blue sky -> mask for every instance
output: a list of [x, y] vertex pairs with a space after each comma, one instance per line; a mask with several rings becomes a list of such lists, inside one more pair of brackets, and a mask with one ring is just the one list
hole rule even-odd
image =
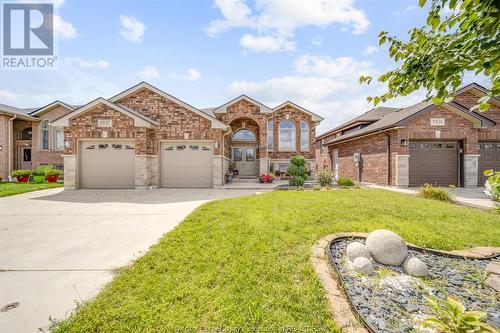
[[[417, 6], [417, 0], [258, 0], [254, 1], [234, 0], [115, 1], [69, 0], [57, 0], [56, 28], [59, 39], [59, 69], [55, 71], [0, 71], [0, 102], [20, 107], [40, 106], [57, 99], [76, 104], [83, 104], [99, 96], [107, 98], [143, 80], [199, 108], [220, 105], [240, 94], [244, 93], [272, 107], [290, 100], [323, 116], [325, 120], [318, 129], [319, 133], [369, 109], [366, 96], [383, 92], [381, 85], [360, 86], [356, 81], [360, 74], [378, 74], [395, 67], [385, 48], [378, 47], [377, 35], [382, 29], [403, 38], [409, 29], [424, 24], [426, 11]], [[386, 105], [399, 106], [420, 101], [424, 96], [421, 92], [392, 101]]]

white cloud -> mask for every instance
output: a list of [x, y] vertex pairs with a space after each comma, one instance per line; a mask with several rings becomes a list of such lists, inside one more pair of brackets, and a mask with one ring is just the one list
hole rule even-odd
[[0, 99], [15, 100], [18, 98], [18, 95], [8, 90], [4, 90], [0, 89]]
[[58, 15], [54, 15], [53, 18], [53, 26], [55, 35], [61, 38], [62, 39], [69, 39], [76, 38], [77, 36], [77, 32], [75, 27], [69, 22], [65, 21]]
[[378, 52], [379, 48], [375, 46], [371, 45], [370, 45], [366, 46], [366, 47], [363, 52], [364, 55], [371, 55], [377, 52]]
[[110, 62], [101, 59], [97, 60], [91, 59], [86, 59], [79, 57], [69, 57], [64, 59], [64, 60], [68, 65], [72, 66], [76, 66], [82, 68], [96, 68], [105, 69], [109, 67], [110, 66]]
[[154, 79], [162, 77], [161, 76], [160, 72], [153, 66], [145, 66], [143, 69], [137, 72], [137, 76], [142, 79], [145, 80], [149, 80]]
[[197, 70], [193, 68], [189, 68], [184, 75], [175, 75], [177, 74], [172, 75], [173, 78], [178, 79], [189, 81], [195, 81], [199, 80], [202, 76], [202, 74]]
[[297, 72], [302, 74], [320, 76], [341, 79], [356, 79], [361, 75], [373, 74], [374, 71], [372, 62], [363, 61], [359, 62], [351, 57], [341, 57], [333, 58], [326, 56], [324, 56], [306, 54], [299, 57], [295, 60], [295, 68]]
[[120, 22], [123, 30], [120, 30], [120, 34], [127, 40], [131, 42], [140, 42], [143, 40], [144, 34], [146, 27], [143, 22], [140, 21], [134, 17], [130, 16], [120, 15]]
[[282, 36], [278, 36], [276, 37], [268, 35], [269, 36], [254, 36], [249, 34], [245, 34], [240, 41], [240, 45], [254, 52], [266, 52], [271, 53], [283, 51], [293, 51], [295, 48], [295, 43]]
[[215, 7], [220, 9], [223, 18], [211, 21], [206, 30], [207, 34], [213, 37], [233, 28], [248, 28], [256, 31], [258, 36], [252, 38], [278, 38], [288, 45], [288, 50], [293, 50], [290, 45], [295, 29], [310, 25], [324, 27], [337, 23], [351, 27], [352, 33], [361, 33], [367, 30], [370, 23], [366, 17], [364, 11], [355, 7], [354, 0], [290, 0], [286, 1], [278, 0], [257, 0], [253, 9], [243, 0], [215, 0]]

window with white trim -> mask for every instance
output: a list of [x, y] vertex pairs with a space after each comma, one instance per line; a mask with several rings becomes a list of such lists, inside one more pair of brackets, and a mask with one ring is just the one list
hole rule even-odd
[[248, 129], [239, 129], [234, 135], [232, 139], [234, 141], [256, 141], [256, 137], [254, 133]]
[[300, 144], [301, 150], [302, 151], [308, 151], [309, 149], [309, 127], [308, 123], [303, 120], [300, 123], [300, 140], [301, 146]]
[[60, 151], [64, 149], [64, 133], [62, 128], [55, 128], [54, 133], [55, 150]]
[[49, 127], [48, 120], [44, 120], [40, 125], [40, 148], [44, 150], [48, 150], [49, 148]]
[[279, 125], [279, 151], [296, 151], [295, 124], [291, 120], [282, 120]]
[[267, 134], [267, 144], [269, 152], [274, 150], [274, 130], [273, 132], [274, 126], [274, 122], [271, 118], [269, 121], [268, 119]]

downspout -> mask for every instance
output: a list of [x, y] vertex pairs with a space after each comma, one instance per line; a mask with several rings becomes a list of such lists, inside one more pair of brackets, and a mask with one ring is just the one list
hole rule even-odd
[[17, 117], [17, 115], [14, 115], [13, 117], [9, 119], [8, 136], [9, 137], [8, 142], [8, 169], [8, 175], [10, 181], [10, 177], [12, 171], [13, 147], [13, 122]]
[[392, 167], [390, 141], [390, 135], [388, 134], [383, 130], [380, 132], [383, 133], [387, 138], [387, 163], [388, 167], [387, 176], [387, 185], [390, 186], [392, 181]]

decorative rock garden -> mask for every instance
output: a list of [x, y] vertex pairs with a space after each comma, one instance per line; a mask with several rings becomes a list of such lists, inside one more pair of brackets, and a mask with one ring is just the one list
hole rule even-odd
[[328, 253], [330, 262], [337, 273], [341, 284], [351, 303], [351, 307], [359, 316], [371, 332], [446, 332], [424, 323], [427, 318], [437, 316], [436, 311], [431, 304], [432, 300], [446, 300], [449, 295], [462, 304], [469, 311], [478, 311], [486, 314], [484, 323], [492, 327], [494, 333], [500, 326], [500, 299], [498, 287], [500, 264], [497, 258], [475, 259], [443, 254], [432, 250], [427, 251], [408, 246], [400, 236], [388, 230], [375, 230], [366, 239], [341, 237], [334, 239], [329, 246]]

